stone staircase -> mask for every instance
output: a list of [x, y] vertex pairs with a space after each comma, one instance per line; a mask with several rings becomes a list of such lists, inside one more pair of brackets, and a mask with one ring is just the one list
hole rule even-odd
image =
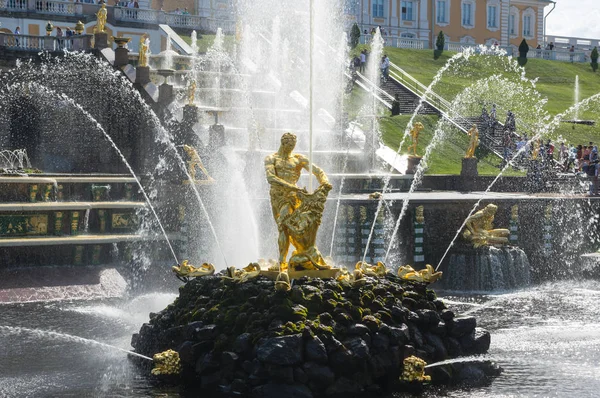
[[[380, 88], [391, 95], [392, 98], [395, 98], [395, 95], [398, 94], [400, 106], [400, 114], [413, 114], [419, 103], [419, 97], [396, 80], [392, 79], [387, 79], [387, 81], [381, 84]], [[424, 103], [418, 113], [420, 114], [433, 115], [440, 115], [439, 111], [428, 103]]]

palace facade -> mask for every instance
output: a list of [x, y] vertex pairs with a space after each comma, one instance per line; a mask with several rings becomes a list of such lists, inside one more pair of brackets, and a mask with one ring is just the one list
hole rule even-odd
[[346, 11], [353, 16], [363, 32], [370, 32], [373, 27], [381, 26], [385, 36], [389, 36], [420, 40], [426, 43], [424, 47], [431, 48], [439, 32], [443, 31], [446, 37], [446, 43], [453, 43], [498, 45], [503, 47], [518, 46], [524, 37], [532, 48], [539, 44], [544, 47], [544, 36], [545, 8], [555, 2], [548, 0], [350, 0]]

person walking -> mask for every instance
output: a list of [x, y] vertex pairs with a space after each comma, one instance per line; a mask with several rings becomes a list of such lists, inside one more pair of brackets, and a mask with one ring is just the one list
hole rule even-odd
[[359, 71], [364, 74], [366, 65], [367, 57], [367, 50], [365, 49], [363, 49], [360, 54], [360, 67]]
[[63, 39], [62, 41], [63, 36], [63, 32], [61, 28], [57, 26], [56, 35], [58, 45], [58, 49], [61, 50], [63, 49]]
[[17, 26], [14, 32], [15, 38], [15, 42], [17, 47], [21, 46], [20, 45], [20, 42], [18, 36], [19, 35], [21, 35], [21, 31], [20, 26]]

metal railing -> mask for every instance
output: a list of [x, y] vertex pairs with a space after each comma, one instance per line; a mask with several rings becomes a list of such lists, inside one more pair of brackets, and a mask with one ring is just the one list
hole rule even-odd
[[2, 47], [16, 50], [37, 52], [42, 51], [84, 51], [91, 48], [92, 35], [77, 35], [69, 37], [58, 38], [54, 36], [40, 36], [8, 34], [0, 31], [0, 47]]

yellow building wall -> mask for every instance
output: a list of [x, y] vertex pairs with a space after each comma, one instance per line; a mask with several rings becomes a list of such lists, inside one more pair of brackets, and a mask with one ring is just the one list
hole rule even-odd
[[[516, 38], [510, 38], [510, 44], [518, 47], [523, 39], [523, 34], [522, 36], [523, 28], [523, 12], [529, 8], [532, 8], [535, 12], [537, 16], [538, 7], [533, 6], [512, 4], [512, 6], [518, 8], [519, 10], [518, 29]], [[538, 43], [537, 41], [536, 39], [528, 39], [527, 42], [530, 47], [535, 47], [539, 44], [543, 46], [544, 46], [544, 43]], [[537, 17], [535, 17], [534, 16], [532, 29], [534, 34], [533, 34], [537, 39], [537, 28], [538, 30], [537, 21]]]
[[178, 7], [181, 11], [186, 8], [190, 14], [196, 14], [195, 4], [195, 0], [152, 0], [152, 8], [158, 10], [162, 7], [164, 11], [168, 12], [175, 11]]

